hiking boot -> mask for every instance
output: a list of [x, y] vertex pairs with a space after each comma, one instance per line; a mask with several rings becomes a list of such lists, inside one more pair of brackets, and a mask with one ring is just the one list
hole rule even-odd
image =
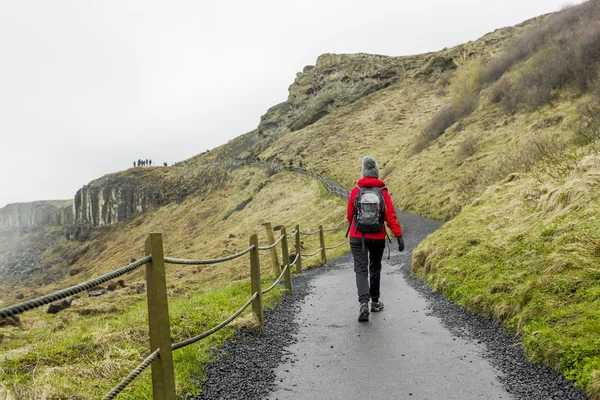
[[369, 310], [368, 303], [362, 303], [360, 306], [360, 308], [358, 320], [359, 321], [363, 322], [368, 321], [369, 317]]
[[371, 305], [371, 311], [374, 312], [378, 312], [384, 310], [384, 303], [380, 301], [378, 302], [372, 302]]

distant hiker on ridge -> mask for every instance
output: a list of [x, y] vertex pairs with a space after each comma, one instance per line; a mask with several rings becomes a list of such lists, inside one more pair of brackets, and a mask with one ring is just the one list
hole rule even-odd
[[360, 306], [358, 321], [369, 321], [369, 300], [371, 300], [371, 311], [378, 312], [384, 310], [384, 304], [380, 300], [380, 292], [381, 262], [385, 247], [386, 232], [385, 222], [397, 239], [399, 251], [404, 251], [404, 244], [401, 227], [398, 221], [392, 201], [384, 182], [379, 179], [379, 169], [374, 158], [367, 155], [362, 162], [362, 174], [363, 178], [359, 180], [349, 196], [347, 211], [347, 219], [350, 224], [350, 244], [353, 257], [357, 289]]

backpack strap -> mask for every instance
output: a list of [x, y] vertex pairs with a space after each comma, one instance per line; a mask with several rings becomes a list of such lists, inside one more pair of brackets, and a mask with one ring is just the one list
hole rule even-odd
[[385, 221], [385, 217], [386, 207], [385, 198], [383, 195], [383, 190], [389, 191], [388, 190], [386, 186], [383, 187], [378, 189], [380, 189], [380, 190], [378, 194], [380, 195], [380, 199], [382, 208], [382, 213], [381, 215], [382, 221]]
[[[356, 204], [357, 202], [357, 198], [360, 193], [360, 187], [357, 185], [355, 186], [358, 190], [357, 196], [355, 198], [353, 203], [353, 207], [354, 211], [353, 212], [353, 216], [352, 220], [349, 225], [348, 229], [346, 233], [346, 237], [348, 237], [349, 233], [351, 228], [352, 222], [356, 220], [357, 210]], [[357, 230], [356, 230], [357, 232], [359, 231]]]

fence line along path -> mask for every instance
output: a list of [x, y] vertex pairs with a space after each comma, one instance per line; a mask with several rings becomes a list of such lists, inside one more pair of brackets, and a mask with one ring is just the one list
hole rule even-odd
[[[292, 291], [291, 269], [295, 266], [295, 273], [302, 275], [302, 259], [320, 254], [322, 266], [327, 262], [326, 250], [332, 250], [347, 244], [349, 240], [327, 247], [325, 243], [325, 233], [336, 232], [346, 228], [347, 224], [326, 229], [321, 225], [317, 230], [304, 232], [296, 224], [294, 232], [288, 235], [285, 226], [281, 229], [279, 238], [275, 241], [273, 229], [270, 223], [265, 223], [268, 244], [260, 247], [256, 233], [249, 238], [249, 246], [235, 254], [217, 259], [195, 260], [164, 257], [162, 233], [150, 233], [145, 242], [145, 257], [139, 260], [96, 278], [50, 294], [0, 309], [0, 318], [8, 318], [93, 288], [101, 284], [136, 270], [141, 266], [146, 265], [147, 299], [150, 344], [149, 355], [102, 399], [107, 400], [114, 399], [147, 368], [151, 366], [153, 396], [155, 400], [175, 400], [175, 384], [172, 352], [202, 340], [226, 326], [238, 317], [250, 306], [258, 321], [260, 330], [264, 331], [264, 321], [262, 296], [272, 290], [283, 280], [286, 290]], [[165, 264], [202, 265], [223, 263], [249, 254], [250, 274], [250, 294], [248, 300], [235, 313], [209, 330], [177, 343], [171, 343], [169, 315], [169, 304], [166, 287]], [[273, 274], [276, 278], [271, 286], [263, 290], [261, 286], [261, 271], [259, 251], [270, 251]], [[348, 198], [348, 191], [319, 175], [314, 175], [299, 171], [321, 181], [329, 193], [344, 199]], [[320, 248], [312, 253], [301, 253], [301, 235], [318, 235]], [[289, 240], [293, 240], [296, 251], [295, 257], [290, 263]], [[279, 263], [276, 246], [281, 246], [283, 267]], [[260, 166], [275, 168], [265, 164]]]

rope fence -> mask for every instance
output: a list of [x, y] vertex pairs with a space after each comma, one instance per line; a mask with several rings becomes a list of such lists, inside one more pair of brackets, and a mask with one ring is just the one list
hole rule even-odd
[[289, 268], [289, 265], [286, 265], [283, 269], [282, 273], [280, 275], [270, 287], [262, 291], [262, 294], [265, 294], [269, 292], [276, 287], [283, 277], [285, 273]]
[[164, 258], [164, 262], [169, 264], [190, 265], [206, 265], [220, 263], [226, 261], [232, 260], [240, 257], [250, 252], [255, 247], [251, 246], [238, 253], [228, 256], [221, 258], [216, 259], [200, 260], [190, 260], [171, 258]]
[[250, 299], [237, 311], [228, 318], [222, 322], [211, 329], [202, 333], [198, 335], [178, 343], [172, 345], [172, 350], [176, 350], [192, 344], [209, 336], [223, 328], [229, 324], [251, 305], [254, 300], [258, 297], [258, 293], [254, 293]]
[[340, 244], [329, 247], [325, 247], [326, 250], [332, 250], [340, 247], [348, 243], [349, 243], [349, 239], [347, 239], [340, 243]]
[[317, 234], [318, 234], [321, 232], [318, 230], [310, 232], [299, 232], [303, 235], [310, 236]]
[[284, 237], [282, 235], [279, 239], [272, 244], [264, 247], [259, 247], [258, 249], [261, 251], [267, 250], [271, 249], [275, 247], [282, 241]]
[[135, 270], [141, 266], [150, 262], [152, 258], [148, 256], [139, 260], [106, 274], [94, 279], [51, 294], [47, 295], [8, 307], [0, 309], [0, 318], [4, 318], [14, 316], [29, 310], [31, 310], [56, 301], [73, 295], [95, 287], [101, 284]]
[[318, 250], [313, 253], [303, 254], [301, 255], [304, 257], [311, 257], [316, 255], [320, 253], [323, 249], [324, 248], [319, 248]]
[[144, 360], [125, 378], [104, 397], [103, 396], [103, 400], [112, 400], [119, 394], [136, 378], [156, 359], [160, 356], [160, 349], [157, 349], [152, 353]]
[[346, 229], [348, 228], [348, 224], [345, 224], [341, 226], [336, 228], [323, 229], [324, 232], [336, 232], [341, 230]]
[[[115, 398], [149, 366], [152, 366], [152, 376], [153, 398], [172, 400], [176, 399], [172, 352], [197, 342], [224, 328], [251, 306], [252, 310], [258, 321], [260, 330], [264, 330], [263, 304], [262, 295], [269, 293], [283, 280], [287, 291], [292, 291], [291, 267], [296, 265], [296, 274], [302, 275], [302, 258], [315, 256], [321, 252], [321, 265], [327, 265], [326, 250], [332, 250], [347, 244], [348, 240], [331, 247], [325, 247], [324, 232], [336, 232], [346, 228], [347, 224], [337, 227], [325, 229], [321, 225], [317, 231], [303, 232], [297, 224], [292, 235], [287, 235], [285, 226], [281, 228], [280, 237], [275, 241], [271, 224], [265, 223], [269, 245], [259, 247], [257, 234], [250, 236], [249, 247], [237, 253], [221, 258], [201, 260], [193, 260], [164, 257], [162, 235], [158, 233], [151, 233], [145, 243], [146, 257], [101, 276], [60, 291], [8, 307], [0, 309], [0, 318], [11, 317], [87, 290], [146, 265], [146, 270], [150, 348], [151, 353], [102, 399], [111, 400]], [[166, 286], [165, 264], [194, 265], [216, 264], [236, 259], [249, 253], [251, 296], [244, 305], [221, 323], [206, 331], [175, 344], [171, 343], [170, 324]], [[261, 290], [261, 277], [259, 251], [270, 250], [274, 276], [278, 276], [270, 287]], [[301, 235], [310, 236], [319, 234], [320, 247], [315, 253], [303, 254], [300, 250], [302, 246]], [[297, 172], [319, 179], [330, 193], [342, 198], [350, 194], [346, 189], [334, 185], [320, 175], [316, 175], [303, 171]], [[296, 249], [295, 258], [290, 262], [288, 239]], [[285, 265], [280, 268], [276, 246], [281, 246], [282, 259]], [[240, 166], [239, 162], [221, 161], [221, 165]], [[260, 163], [260, 167], [266, 167], [276, 171], [283, 170], [265, 163]]]

